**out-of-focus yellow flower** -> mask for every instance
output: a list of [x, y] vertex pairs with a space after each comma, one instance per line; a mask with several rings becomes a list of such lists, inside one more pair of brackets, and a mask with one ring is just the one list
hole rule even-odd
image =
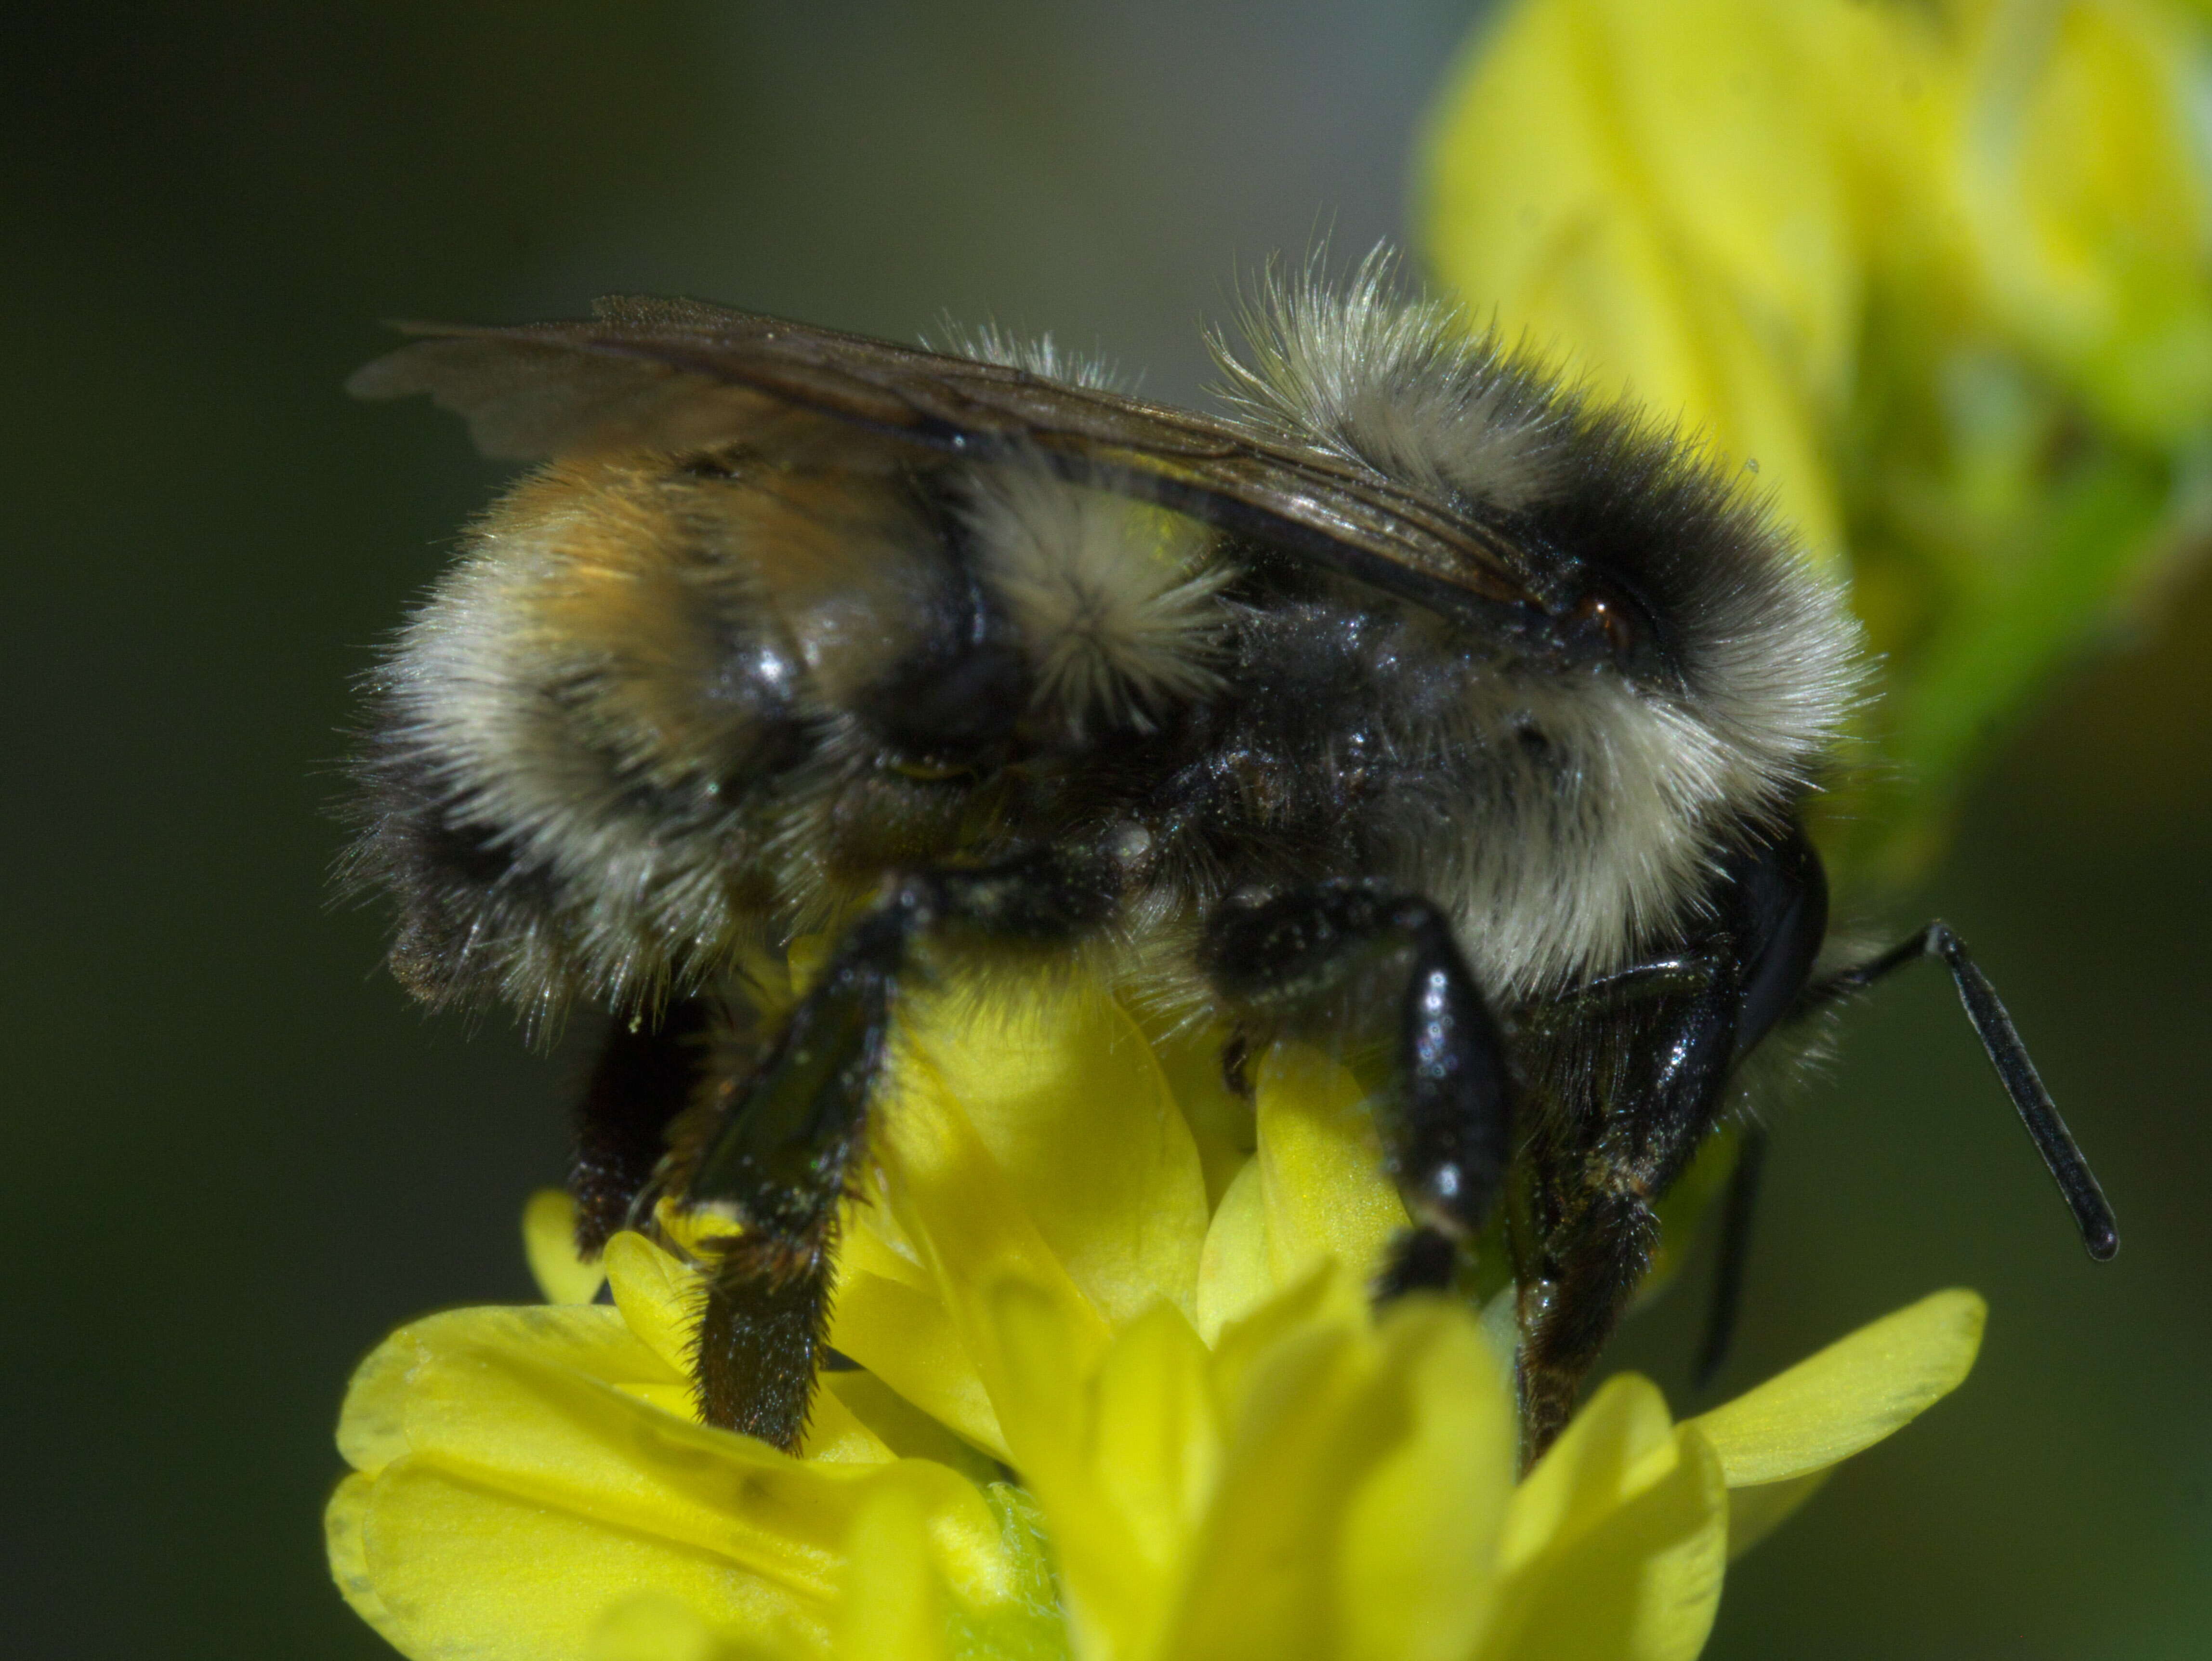
[[1285, 1046], [1261, 1060], [1249, 1123], [1199, 1041], [1154, 1041], [1096, 988], [1064, 986], [965, 1009], [915, 1008], [881, 1116], [866, 1201], [849, 1206], [833, 1345], [860, 1367], [829, 1373], [800, 1457], [696, 1422], [684, 1367], [698, 1276], [640, 1234], [618, 1235], [605, 1257], [611, 1305], [564, 1247], [565, 1203], [534, 1201], [526, 1227], [550, 1305], [454, 1311], [404, 1328], [364, 1363], [348, 1396], [339, 1440], [353, 1469], [329, 1509], [331, 1561], [352, 1604], [408, 1656], [544, 1661], [722, 1661], [733, 1658], [1264, 1658], [1692, 1657], [1712, 1621], [1726, 1560], [1778, 1522], [1834, 1463], [1890, 1433], [1960, 1382], [1976, 1354], [1984, 1311], [1972, 1293], [1945, 1292], [1876, 1323], [1721, 1409], [1676, 1424], [1652, 1384], [1632, 1375], [1606, 1384], [1528, 1479], [1515, 1486], [1516, 1433], [1506, 1366], [1473, 1312], [1446, 1300], [1412, 1299], [1375, 1319], [1361, 1289], [1404, 1210], [1383, 1179], [1358, 1090], [1343, 1069]]
[[2202, 7], [2150, 0], [1522, 0], [1480, 33], [1438, 106], [1425, 146], [1418, 214], [1433, 271], [1472, 305], [1613, 391], [1681, 416], [1758, 478], [1820, 556], [1844, 559], [1888, 678], [1877, 733], [1894, 783], [1881, 806], [1857, 802], [1844, 863], [1902, 873], [1932, 846], [1973, 750], [2058, 659], [2083, 645], [2203, 538], [2212, 459], [2212, 175], [2202, 113], [2212, 72]]

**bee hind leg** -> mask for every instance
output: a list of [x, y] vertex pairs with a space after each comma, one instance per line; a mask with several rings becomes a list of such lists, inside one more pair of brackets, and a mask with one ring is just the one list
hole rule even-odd
[[1416, 1221], [1398, 1238], [1375, 1288], [1378, 1299], [1451, 1283], [1462, 1245], [1480, 1233], [1504, 1183], [1511, 1153], [1513, 1091], [1502, 1032], [1468, 968], [1443, 913], [1427, 899], [1371, 883], [1334, 880], [1251, 903], [1230, 902], [1210, 918], [1201, 951], [1208, 978], [1232, 1002], [1255, 1010], [1293, 1015], [1314, 1008], [1349, 981], [1389, 969], [1402, 979], [1390, 988], [1395, 1096], [1382, 1120], [1387, 1163]]
[[816, 984], [795, 1007], [763, 1059], [744, 1076], [723, 1081], [714, 1127], [675, 1183], [685, 1209], [725, 1215], [740, 1232], [717, 1253], [694, 1350], [695, 1380], [704, 1419], [793, 1451], [802, 1436], [827, 1335], [839, 1209], [865, 1148], [870, 1102], [880, 1072], [900, 982], [919, 938], [964, 935], [988, 941], [1060, 942], [1104, 921], [1119, 897], [1112, 866], [1081, 855], [1048, 850], [983, 867], [926, 871], [899, 880], [882, 904], [848, 930]]

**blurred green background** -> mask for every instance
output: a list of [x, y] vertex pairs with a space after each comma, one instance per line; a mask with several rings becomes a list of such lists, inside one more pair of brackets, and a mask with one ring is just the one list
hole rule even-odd
[[[527, 1296], [516, 1235], [520, 1199], [561, 1171], [570, 1053], [533, 1056], [499, 1023], [425, 1022], [377, 971], [381, 919], [326, 905], [348, 685], [498, 476], [427, 409], [354, 406], [337, 389], [395, 314], [512, 319], [574, 313], [600, 290], [687, 292], [846, 327], [909, 337], [948, 309], [1100, 347], [1174, 400], [1205, 379], [1197, 337], [1240, 270], [1331, 228], [1344, 250], [1402, 233], [1408, 137], [1475, 8], [1453, 4], [969, 4], [12, 7], [3, 25], [8, 465], [9, 1100], [0, 1167], [8, 1286], [0, 1650], [21, 1656], [367, 1657], [386, 1652], [326, 1584], [318, 1513], [339, 1468], [329, 1436], [348, 1369], [392, 1324], [434, 1306]], [[1960, 1396], [1840, 1474], [1809, 1510], [1732, 1573], [1712, 1656], [2160, 1657], [2212, 1654], [2212, 1063], [2206, 1056], [2212, 842], [2212, 590], [2199, 583], [2139, 640], [2058, 685], [1993, 759], [1948, 861], [1893, 925], [1948, 916], [1996, 978], [2120, 1211], [2127, 1248], [2109, 1269], [2088, 1264], [1939, 975], [1923, 969], [1852, 1017], [1845, 1065], [1779, 1127], [1733, 1389], [1937, 1285], [1978, 1286], [1993, 1305], [1984, 1360]], [[1698, 1297], [1678, 1291], [1635, 1326], [1620, 1354], [1681, 1401]]]

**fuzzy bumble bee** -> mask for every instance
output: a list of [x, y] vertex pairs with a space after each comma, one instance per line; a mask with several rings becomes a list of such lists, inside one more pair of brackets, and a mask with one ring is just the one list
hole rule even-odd
[[[1701, 449], [1636, 413], [1592, 402], [1435, 303], [1402, 300], [1374, 260], [1340, 292], [1307, 272], [1268, 284], [1221, 360], [1224, 412], [1206, 417], [1139, 401], [1051, 350], [984, 335], [940, 355], [680, 301], [610, 300], [588, 320], [506, 328], [427, 327], [352, 383], [371, 398], [424, 392], [465, 417], [486, 453], [542, 463], [493, 506], [374, 673], [351, 875], [397, 900], [396, 973], [431, 1005], [504, 1003], [540, 1019], [580, 1001], [617, 1014], [581, 1108], [574, 1183], [586, 1252], [660, 1201], [742, 1224], [714, 1259], [694, 1366], [707, 1419], [793, 1447], [823, 1360], [840, 1202], [855, 1180], [902, 983], [1079, 953], [1135, 1003], [1225, 1031], [1231, 1076], [1246, 1044], [1290, 1031], [1383, 1056], [1378, 1130], [1410, 1216], [1376, 1294], [1447, 1285], [1498, 1211], [1516, 1288], [1525, 1453], [1548, 1444], [1652, 1258], [1657, 1202], [1775, 1058], [1804, 1051], [1838, 1001], [1921, 955], [1945, 961], [1998, 1074], [2100, 1258], [2118, 1246], [2112, 1216], [1990, 986], [1942, 923], [1863, 962], [1830, 946], [1826, 879], [1802, 821], [1866, 682], [1861, 636], [1842, 596]], [[763, 1008], [745, 966], [824, 930], [836, 940], [817, 979], [788, 1009]], [[1740, 1220], [1758, 1167], [1753, 1129], [1729, 1205]]]

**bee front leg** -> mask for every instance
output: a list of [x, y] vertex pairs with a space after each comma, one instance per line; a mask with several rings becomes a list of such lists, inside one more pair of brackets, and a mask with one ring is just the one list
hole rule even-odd
[[1715, 1124], [1735, 1053], [1741, 983], [1732, 953], [1717, 951], [1703, 960], [1702, 988], [1626, 997], [1613, 1024], [1618, 1049], [1609, 1099], [1588, 1120], [1547, 1123], [1528, 1149], [1533, 1224], [1517, 1277], [1524, 1464], [1533, 1464], [1567, 1425], [1581, 1387], [1650, 1268], [1661, 1229], [1653, 1205], [1674, 1184]]
[[1378, 1299], [1450, 1283], [1462, 1246], [1480, 1232], [1501, 1189], [1511, 1153], [1513, 1089], [1503, 1034], [1468, 968], [1443, 913], [1430, 901], [1369, 883], [1339, 881], [1291, 891], [1254, 904], [1230, 903], [1208, 920], [1201, 964], [1214, 985], [1232, 1002], [1258, 1011], [1293, 1015], [1310, 1011], [1355, 976], [1389, 970], [1401, 978], [1394, 991], [1395, 1098], [1382, 1123], [1388, 1165], [1417, 1223], [1401, 1234], [1376, 1288]]
[[1519, 1277], [1516, 1308], [1522, 1337], [1516, 1371], [1522, 1422], [1522, 1460], [1524, 1474], [1550, 1446], [1571, 1420], [1580, 1390], [1649, 1268], [1661, 1232], [1656, 1215], [1633, 1173], [1609, 1171], [1605, 1186], [1571, 1196], [1566, 1220], [1548, 1236], [1540, 1271]]
[[1119, 896], [1113, 867], [1080, 855], [1046, 851], [983, 868], [927, 871], [904, 879], [843, 937], [819, 981], [796, 1006], [763, 1061], [744, 1075], [725, 1081], [714, 1128], [692, 1157], [679, 1157], [674, 1189], [685, 1209], [721, 1214], [740, 1229], [717, 1253], [694, 1351], [695, 1381], [705, 1421], [793, 1451], [803, 1433], [828, 1326], [839, 1210], [866, 1147], [869, 1106], [878, 1078], [902, 977], [910, 972], [912, 947], [924, 935], [969, 936], [983, 942], [1060, 942], [1105, 920]]

